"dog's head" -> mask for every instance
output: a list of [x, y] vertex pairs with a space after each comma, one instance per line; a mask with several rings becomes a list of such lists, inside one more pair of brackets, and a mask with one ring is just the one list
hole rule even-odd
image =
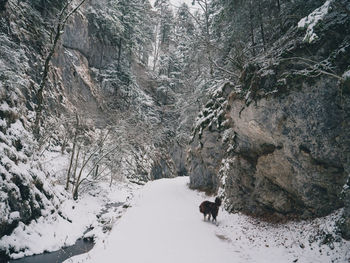
[[216, 206], [220, 206], [222, 202], [220, 198], [218, 197], [216, 197], [215, 202]]

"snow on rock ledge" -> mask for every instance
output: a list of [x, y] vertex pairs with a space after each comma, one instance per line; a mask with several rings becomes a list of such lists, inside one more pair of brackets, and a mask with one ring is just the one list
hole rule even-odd
[[327, 0], [323, 5], [315, 10], [310, 14], [306, 17], [305, 17], [298, 22], [298, 28], [306, 29], [306, 34], [303, 41], [311, 43], [317, 40], [319, 38], [318, 37], [314, 31], [314, 27], [321, 21], [328, 12], [331, 4], [334, 1], [330, 0]]

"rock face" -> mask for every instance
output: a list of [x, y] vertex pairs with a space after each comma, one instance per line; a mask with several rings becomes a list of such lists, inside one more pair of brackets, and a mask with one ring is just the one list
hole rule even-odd
[[[307, 42], [302, 29], [293, 28], [265, 55], [247, 64], [238, 84], [226, 83], [216, 92], [198, 117], [188, 155], [188, 159], [191, 187], [216, 192], [225, 197], [225, 207], [231, 211], [243, 211], [248, 214], [259, 215], [299, 216], [305, 218], [324, 215], [344, 205], [341, 194], [344, 185], [347, 181], [350, 170], [349, 160], [350, 144], [349, 138], [350, 126], [350, 95], [346, 77], [342, 77], [349, 69], [349, 63], [344, 61], [344, 57], [350, 59], [349, 40], [347, 36], [350, 31], [350, 20], [343, 10], [334, 5], [322, 21], [322, 27], [317, 27], [317, 41]], [[323, 63], [329, 62], [335, 70], [333, 76], [327, 69], [317, 68], [315, 60]], [[309, 59], [308, 63], [303, 63], [299, 60]], [[329, 34], [333, 34], [337, 36], [330, 39]], [[228, 96], [226, 90], [232, 90]]]
[[340, 231], [345, 239], [350, 240], [350, 189], [349, 180], [348, 183], [345, 187], [343, 195], [344, 205], [344, 212], [342, 218], [340, 219], [338, 223]]
[[[343, 113], [339, 105], [338, 91], [334, 88], [337, 82], [321, 79], [311, 86], [304, 84], [305, 89], [292, 91], [286, 96], [271, 97], [263, 98], [241, 111], [246, 103], [240, 100], [229, 101], [231, 108], [229, 112], [236, 135], [234, 142], [234, 151], [237, 155], [230, 160], [230, 171], [227, 176], [235, 179], [229, 182], [240, 187], [226, 190], [226, 196], [231, 202], [235, 209], [245, 209], [256, 200], [258, 203], [250, 208], [252, 213], [260, 212], [259, 209], [270, 209], [282, 214], [299, 213], [305, 216], [318, 215], [324, 215], [336, 208], [341, 207], [342, 203], [339, 196], [347, 177], [345, 170], [346, 160], [343, 152], [348, 150], [349, 145], [343, 144], [347, 132], [343, 127]], [[241, 202], [235, 203], [238, 198]]]
[[[0, 2], [0, 153], [0, 237], [11, 233], [20, 221], [27, 224], [32, 220], [58, 209], [60, 201], [50, 186], [50, 179], [55, 176], [44, 170], [35, 154], [41, 144], [31, 135], [37, 101], [36, 94], [41, 78], [42, 67], [51, 45], [50, 36], [57, 13], [62, 9], [63, 1], [53, 0], [46, 4], [41, 1], [23, 1], [9, 0]], [[60, 129], [66, 120], [78, 113], [85, 121], [87, 129], [94, 128], [103, 129], [117, 120], [116, 112], [121, 115], [136, 115], [143, 120], [151, 111], [153, 119], [160, 120], [153, 98], [136, 84], [130, 85], [129, 51], [125, 48], [124, 54], [118, 51], [119, 39], [104, 25], [105, 11], [111, 1], [86, 1], [82, 7], [69, 19], [51, 61], [47, 84], [44, 91], [44, 108], [43, 113], [45, 125], [53, 124], [49, 131], [42, 127], [43, 138], [52, 136], [55, 145], [59, 146], [64, 140]], [[146, 154], [140, 151], [135, 153], [139, 158], [126, 157], [133, 169], [124, 169], [138, 179], [145, 181], [162, 177], [175, 177], [175, 168], [168, 156], [160, 157], [151, 155], [160, 152], [153, 147], [150, 152], [145, 161], [142, 157]], [[152, 144], [145, 140], [144, 144], [148, 146]], [[137, 161], [143, 166], [137, 168]]]
[[154, 160], [150, 174], [150, 178], [153, 180], [155, 180], [163, 178], [170, 178], [174, 177], [176, 169], [176, 168], [172, 160], [168, 156], [164, 155], [164, 157], [159, 157], [159, 159], [155, 161]]

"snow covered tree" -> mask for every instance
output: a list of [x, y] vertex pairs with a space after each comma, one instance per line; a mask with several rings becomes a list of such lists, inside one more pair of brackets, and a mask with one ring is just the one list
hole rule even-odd
[[182, 78], [186, 78], [191, 72], [190, 68], [193, 61], [193, 56], [195, 52], [194, 48], [195, 34], [195, 26], [188, 6], [184, 2], [178, 10], [176, 14], [175, 20], [174, 41], [176, 45], [174, 55], [176, 58], [176, 64], [174, 66], [174, 71], [180, 73]]
[[115, 7], [121, 14], [120, 20], [122, 25], [123, 29], [122, 33], [119, 39], [118, 48], [119, 48], [118, 61], [119, 66], [122, 54], [122, 53], [130, 57], [138, 58], [143, 63], [147, 64], [148, 56], [148, 52], [150, 51], [150, 47], [152, 38], [152, 27], [151, 10], [151, 6], [148, 1], [140, 0], [121, 0], [115, 2]]
[[157, 71], [161, 74], [165, 75], [169, 75], [170, 71], [169, 66], [170, 68], [171, 58], [168, 56], [172, 43], [173, 32], [174, 28], [173, 15], [169, 0], [157, 0], [154, 5], [156, 11], [155, 28], [155, 32], [153, 60], [153, 71]]

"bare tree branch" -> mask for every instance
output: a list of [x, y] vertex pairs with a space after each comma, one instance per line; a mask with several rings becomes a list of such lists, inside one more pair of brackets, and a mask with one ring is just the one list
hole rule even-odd
[[[337, 75], [331, 72], [327, 71], [324, 70], [316, 67], [317, 65], [321, 65], [320, 62], [313, 61], [313, 60], [301, 57], [291, 57], [289, 58], [285, 58], [281, 59], [282, 61], [295, 60], [300, 60], [306, 65], [312, 69], [319, 72], [320, 73], [330, 76], [337, 79], [341, 81], [344, 81], [343, 77]], [[311, 63], [313, 64], [310, 64]]]

